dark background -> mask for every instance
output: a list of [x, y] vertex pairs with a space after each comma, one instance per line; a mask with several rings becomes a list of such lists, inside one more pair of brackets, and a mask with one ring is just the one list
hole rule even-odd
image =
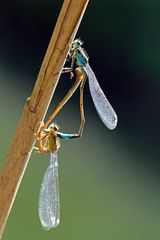
[[[59, 152], [59, 165], [61, 208], [61, 223], [59, 227], [49, 232], [44, 232], [39, 223], [37, 209], [38, 195], [43, 175], [48, 165], [49, 157], [43, 154], [33, 154], [24, 177], [5, 230], [3, 240], [22, 239], [55, 239], [60, 240], [65, 239], [72, 240], [87, 239], [134, 240], [149, 239], [156, 240], [160, 238], [160, 201], [159, 152], [160, 112], [159, 107], [160, 97], [159, 93], [160, 83], [160, 2], [153, 0], [143, 1], [107, 0], [91, 0], [79, 29], [77, 36], [82, 38], [86, 50], [90, 57], [90, 63], [104, 92], [117, 113], [119, 121], [116, 130], [112, 131], [107, 130], [99, 118], [94, 108], [87, 85], [85, 91], [85, 108], [86, 122], [84, 134], [81, 139], [68, 142], [62, 142], [62, 146]], [[42, 1], [35, 0], [33, 1], [6, 1], [0, 3], [0, 134], [0, 166], [2, 166], [17, 125], [22, 110], [26, 100], [31, 93], [63, 1], [51, 0]], [[63, 132], [72, 132], [77, 131], [79, 124], [78, 93], [73, 98], [60, 113], [56, 119]], [[61, 78], [49, 111], [52, 111], [56, 104], [65, 94], [72, 83], [68, 80], [70, 75], [66, 75]]]

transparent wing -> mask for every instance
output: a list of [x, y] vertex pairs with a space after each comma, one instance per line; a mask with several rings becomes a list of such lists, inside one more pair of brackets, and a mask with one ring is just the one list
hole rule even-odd
[[117, 124], [117, 116], [114, 110], [104, 94], [99, 84], [93, 71], [89, 65], [87, 62], [84, 69], [88, 77], [89, 81], [89, 86], [91, 95], [96, 109], [101, 119], [105, 126], [109, 128], [111, 130], [115, 128]]
[[40, 220], [42, 225], [45, 230], [50, 230], [50, 229], [55, 227], [59, 224], [60, 220], [60, 210], [59, 195], [58, 176], [58, 160], [57, 153], [51, 153], [50, 163], [44, 175], [40, 190], [39, 203], [38, 208]]

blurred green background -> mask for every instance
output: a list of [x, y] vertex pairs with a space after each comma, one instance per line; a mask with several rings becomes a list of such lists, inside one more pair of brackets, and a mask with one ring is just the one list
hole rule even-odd
[[[32, 154], [31, 158], [18, 193], [3, 235], [3, 240], [53, 239], [60, 240], [104, 239], [117, 240], [155, 240], [160, 239], [160, 174], [159, 152], [160, 112], [159, 108], [160, 96], [159, 92], [160, 86], [160, 2], [153, 0], [144, 1], [107, 0], [91, 0], [77, 34], [83, 39], [85, 48], [90, 56], [90, 63], [104, 91], [117, 113], [119, 120], [118, 125], [115, 131], [108, 131], [99, 118], [94, 108], [87, 85], [85, 91], [85, 106], [86, 124], [83, 138], [67, 142], [63, 141], [59, 154], [59, 165], [61, 212], [61, 223], [57, 229], [46, 232], [42, 229], [38, 218], [37, 205], [40, 186], [44, 174], [49, 162], [49, 156], [42, 154]], [[1, 111], [0, 118], [0, 166], [2, 167], [22, 110], [27, 98], [31, 94], [38, 72], [63, 1], [57, 0], [11, 1], [0, 1], [0, 107]], [[56, 119], [63, 132], [75, 132], [79, 126], [78, 93], [73, 98], [60, 113]], [[57, 102], [63, 97], [72, 83], [66, 81], [70, 76], [66, 75], [61, 78], [52, 103], [50, 107], [50, 112], [55, 107]]]

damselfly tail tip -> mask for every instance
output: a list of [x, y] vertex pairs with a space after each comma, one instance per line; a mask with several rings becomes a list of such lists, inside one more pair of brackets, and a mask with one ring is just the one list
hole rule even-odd
[[113, 117], [111, 122], [109, 126], [107, 126], [110, 130], [114, 130], [115, 129], [117, 125], [118, 119], [117, 115], [115, 113], [114, 117]]
[[43, 229], [46, 231], [48, 231], [52, 229], [52, 228], [56, 228], [59, 224], [60, 223], [60, 219], [58, 218], [53, 217], [49, 220], [51, 220], [51, 222], [47, 224], [43, 222], [41, 222], [42, 224]]

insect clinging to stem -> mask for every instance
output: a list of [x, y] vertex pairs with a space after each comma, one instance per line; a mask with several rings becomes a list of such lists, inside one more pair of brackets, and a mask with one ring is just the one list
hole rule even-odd
[[84, 77], [84, 79], [88, 77], [89, 85], [90, 92], [96, 109], [101, 119], [105, 126], [111, 130], [112, 130], [116, 127], [117, 123], [117, 116], [113, 108], [107, 99], [99, 84], [97, 79], [92, 69], [89, 64], [89, 58], [85, 50], [81, 47], [83, 43], [80, 39], [77, 39], [73, 41], [69, 54], [71, 58], [71, 69], [72, 69], [75, 62], [78, 67], [82, 70]]

